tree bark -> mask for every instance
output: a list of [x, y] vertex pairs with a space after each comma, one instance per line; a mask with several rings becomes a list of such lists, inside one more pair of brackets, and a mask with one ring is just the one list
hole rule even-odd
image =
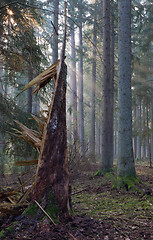
[[[28, 99], [27, 104], [27, 111], [28, 113], [32, 113], [32, 88], [29, 88], [28, 91], [28, 97], [27, 101]], [[31, 66], [29, 66], [28, 73], [28, 82], [30, 82], [33, 78], [33, 71]]]
[[147, 126], [147, 147], [148, 153], [147, 156], [148, 154], [149, 163], [150, 167], [152, 167], [151, 154], [151, 137], [149, 131], [149, 110], [151, 107], [148, 102], [147, 107], [147, 117], [146, 115], [147, 119], [146, 118]]
[[40, 200], [44, 209], [46, 209], [49, 202], [49, 194], [53, 194], [57, 205], [59, 209], [59, 215], [63, 217], [68, 215], [68, 207], [70, 194], [69, 175], [68, 171], [67, 150], [67, 145], [66, 122], [66, 80], [67, 68], [65, 63], [63, 62], [60, 74], [56, 84], [55, 93], [53, 97], [51, 106], [50, 106], [48, 122], [46, 126], [46, 132], [43, 138], [44, 140], [43, 146], [41, 152], [38, 164], [38, 169], [36, 178], [36, 182], [34, 187], [32, 199], [37, 201]]
[[[73, 138], [75, 145], [78, 139], [78, 135], [77, 120], [77, 92], [76, 75], [76, 61], [75, 38], [75, 32], [74, 23], [72, 20], [71, 25], [71, 77], [72, 95], [72, 112], [73, 118], [72, 116], [73, 132]], [[73, 14], [74, 12], [74, 6], [72, 2], [72, 8], [71, 10]], [[72, 17], [73, 19], [73, 16]]]
[[119, 14], [119, 18], [118, 41], [118, 58], [119, 56], [118, 69], [119, 78], [118, 87], [118, 166], [117, 168], [118, 176], [122, 177], [131, 176], [135, 177], [136, 176], [134, 160], [133, 154], [132, 137], [132, 107], [131, 84], [131, 1], [119, 0], [118, 4]]
[[[5, 169], [4, 171], [5, 160], [3, 154], [3, 150], [5, 143], [4, 139], [6, 139], [2, 136], [4, 135], [0, 132], [0, 175], [4, 175]], [[0, 69], [0, 95], [3, 95], [3, 89], [2, 80], [3, 70], [1, 66]], [[0, 57], [0, 66], [4, 65], [3, 64], [3, 61], [1, 55]], [[3, 121], [2, 111], [1, 113], [0, 111], [0, 121]]]
[[111, 164], [113, 167], [114, 151], [114, 55], [115, 41], [114, 24], [114, 5], [112, 0], [111, 0], [111, 4], [110, 21], [110, 69], [111, 67], [110, 74], [110, 79], [111, 77], [110, 84], [110, 95], [111, 99], [110, 112], [110, 120], [112, 125], [110, 130], [111, 148], [112, 151], [111, 156], [112, 159], [110, 160], [112, 161]]
[[[142, 124], [143, 134], [145, 132], [146, 126], [146, 110], [144, 101], [143, 100], [142, 109], [142, 116], [143, 114]], [[146, 138], [147, 137], [143, 136], [142, 145], [142, 158], [145, 159], [146, 157]]]
[[152, 97], [151, 104], [151, 131], [152, 129], [151, 136], [151, 156], [150, 167], [152, 167], [153, 157], [153, 99]]
[[90, 139], [90, 152], [91, 156], [94, 161], [96, 160], [95, 157], [95, 100], [96, 82], [96, 55], [97, 37], [97, 31], [96, 27], [97, 21], [97, 1], [95, 1], [94, 19], [93, 30], [93, 49], [92, 66], [92, 85], [91, 90], [92, 88], [91, 101], [91, 122]]
[[137, 127], [138, 135], [136, 141], [137, 139], [137, 150], [136, 155], [137, 159], [141, 160], [141, 110], [140, 110], [141, 108], [140, 103], [138, 99], [138, 96], [136, 99], [136, 115]]
[[[137, 157], [137, 136], [134, 136], [133, 139], [133, 151], [134, 159], [138, 158]], [[134, 122], [136, 123], [136, 104], [134, 107], [133, 114]], [[136, 128], [136, 126], [134, 127]], [[134, 130], [136, 131], [136, 129]], [[137, 124], [135, 124], [135, 125], [136, 125]], [[136, 135], [136, 134], [135, 133], [135, 135]]]
[[96, 144], [96, 153], [98, 157], [99, 160], [101, 156], [101, 116], [100, 115], [101, 111], [100, 107], [101, 108], [100, 104], [98, 104], [98, 114], [96, 128], [97, 131], [95, 132], [97, 132], [96, 137], [96, 141], [97, 139]]
[[59, 0], [53, 0], [53, 5], [54, 15], [53, 22], [54, 26], [55, 30], [54, 28], [53, 41], [52, 45], [53, 53], [53, 64], [58, 58], [58, 20], [59, 4]]
[[113, 84], [111, 76], [111, 72], [110, 51], [110, 1], [108, 0], [103, 0], [103, 88], [102, 109], [102, 163], [101, 167], [102, 171], [109, 171], [112, 169], [113, 165], [113, 121], [112, 108], [113, 108], [112, 104]]
[[114, 158], [117, 159], [118, 157], [118, 145], [117, 147], [118, 141], [118, 117], [116, 112], [114, 119]]
[[[83, 97], [83, 51], [82, 34], [82, 9], [80, 9], [80, 13], [79, 20], [80, 18], [79, 27], [79, 48], [80, 52], [79, 61], [79, 72], [78, 87], [79, 105], [79, 127], [80, 145], [80, 154], [83, 155], [84, 153], [84, 114]], [[82, 4], [82, 0], [80, 1]]]

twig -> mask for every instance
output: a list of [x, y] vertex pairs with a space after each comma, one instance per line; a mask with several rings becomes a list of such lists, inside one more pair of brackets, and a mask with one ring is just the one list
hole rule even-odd
[[22, 185], [23, 184], [19, 176], [18, 179], [18, 180], [21, 186], [22, 193], [24, 194], [24, 189]]
[[88, 190], [89, 184], [88, 186], [81, 190], [75, 192], [70, 195], [74, 195], [82, 192], [86, 190], [87, 188]]
[[16, 204], [15, 200], [14, 202], [9, 196], [8, 199], [14, 206]]
[[56, 227], [56, 224], [55, 223], [45, 210], [43, 209], [39, 203], [35, 200], [35, 202], [38, 206], [43, 212], [51, 221]]
[[75, 238], [70, 232], [69, 235], [73, 240], [77, 240], [77, 238]]
[[51, 22], [51, 23], [57, 36], [58, 36], [58, 34], [57, 30], [52, 21]]

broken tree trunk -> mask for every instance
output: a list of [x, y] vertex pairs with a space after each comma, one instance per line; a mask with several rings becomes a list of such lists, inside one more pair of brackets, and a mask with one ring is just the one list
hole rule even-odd
[[58, 77], [55, 88], [55, 93], [53, 97], [49, 112], [49, 116], [45, 131], [45, 135], [43, 138], [44, 140], [38, 163], [38, 168], [37, 173], [36, 180], [32, 196], [32, 200], [41, 200], [44, 208], [47, 206], [49, 198], [48, 194], [53, 194], [56, 202], [59, 209], [62, 214], [68, 214], [68, 205], [70, 196], [69, 189], [70, 189], [69, 182], [68, 166], [67, 155], [67, 145], [66, 122], [66, 83], [67, 67], [64, 61], [61, 66], [61, 70]]
[[[57, 73], [55, 84], [55, 90], [54, 94], [52, 98], [52, 102], [49, 108], [49, 114], [48, 121], [45, 127], [43, 137], [43, 142], [38, 162], [38, 166], [35, 183], [32, 195], [32, 201], [37, 200], [41, 205], [44, 209], [47, 209], [48, 205], [53, 203], [50, 202], [53, 196], [55, 201], [54, 203], [58, 208], [60, 217], [65, 217], [69, 215], [68, 209], [70, 197], [70, 189], [68, 168], [67, 151], [67, 143], [66, 120], [66, 85], [67, 67], [64, 61], [65, 55], [66, 33], [66, 22], [65, 24], [65, 32], [63, 42], [63, 46], [61, 54], [59, 73]], [[54, 208], [54, 206], [51, 207]]]
[[[8, 199], [12, 202], [8, 204], [4, 203], [1, 207], [3, 212], [5, 208], [5, 212], [15, 207], [22, 207], [27, 205], [27, 198], [32, 191], [32, 204], [25, 210], [24, 214], [31, 215], [35, 214], [42, 219], [42, 212], [50, 219], [58, 217], [61, 219], [69, 216], [70, 189], [68, 168], [67, 149], [66, 115], [66, 85], [67, 67], [64, 61], [65, 57], [66, 35], [66, 2], [65, 5], [65, 28], [60, 61], [59, 59], [47, 69], [31, 81], [23, 88], [19, 94], [35, 85], [37, 86], [33, 91], [33, 93], [38, 93], [40, 89], [53, 79], [54, 81], [54, 91], [48, 111], [42, 111], [41, 118], [31, 115], [38, 124], [38, 131], [33, 130], [28, 128], [20, 122], [15, 121], [19, 126], [21, 130], [13, 128], [14, 132], [13, 135], [25, 140], [31, 144], [37, 149], [39, 153], [39, 160], [19, 161], [14, 164], [20, 166], [38, 164], [35, 181], [31, 185], [16, 202], [10, 200], [10, 197], [19, 192], [19, 190], [32, 180], [35, 175], [33, 176], [16, 189], [9, 192], [5, 191], [0, 196]], [[25, 174], [24, 175], [33, 170], [33, 168]], [[47, 112], [47, 115], [42, 114]]]

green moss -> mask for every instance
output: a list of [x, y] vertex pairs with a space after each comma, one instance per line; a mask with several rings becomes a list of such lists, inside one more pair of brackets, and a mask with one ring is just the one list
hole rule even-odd
[[148, 182], [144, 182], [143, 184], [147, 187], [151, 187], [151, 184]]
[[102, 176], [103, 175], [101, 169], [99, 169], [94, 175], [95, 177], [100, 176]]
[[[132, 195], [128, 193], [116, 196], [115, 195], [108, 192], [104, 192], [104, 193], [89, 195], [91, 194], [82, 193], [82, 197], [73, 196], [73, 201], [75, 202], [75, 206], [78, 206], [76, 210], [76, 214], [81, 214], [83, 213], [92, 217], [100, 220], [111, 217], [115, 217], [119, 216], [124, 218], [126, 215], [126, 218], [133, 219], [133, 217], [142, 215], [143, 213], [143, 218], [148, 218], [148, 214], [145, 216], [146, 211], [151, 213], [153, 208], [151, 204], [152, 202], [152, 195], [151, 197], [146, 199], [140, 200], [139, 196]], [[79, 207], [79, 211], [77, 210]]]
[[123, 188], [127, 190], [129, 190], [135, 188], [136, 185], [141, 182], [138, 177], [128, 176], [124, 177], [116, 176], [118, 177], [114, 178], [114, 180], [112, 184], [112, 188], [115, 189], [119, 189]]
[[6, 237], [5, 234], [5, 230], [1, 230], [3, 231], [0, 231], [0, 239], [2, 239]]
[[7, 233], [7, 232], [12, 233], [13, 233], [15, 229], [14, 230], [14, 226], [19, 222], [16, 221], [14, 222], [10, 225], [10, 226], [5, 229], [1, 231], [0, 232], [0, 239], [2, 239], [6, 237]]
[[25, 209], [25, 212], [24, 210], [23, 215], [34, 216], [36, 215], [38, 210], [38, 206], [34, 203], [31, 203], [28, 207], [29, 208]]
[[7, 228], [6, 227], [6, 231], [10, 232], [8, 233], [13, 233], [15, 229], [14, 228], [15, 223], [12, 224], [12, 225]]
[[141, 193], [141, 191], [139, 187], [134, 186], [132, 189], [132, 192], [136, 193], [134, 192]]
[[45, 210], [54, 221], [58, 222], [58, 216], [57, 218], [59, 211], [59, 210], [55, 201], [55, 200], [54, 196], [52, 192], [50, 192], [48, 197], [49, 201], [49, 202]]
[[115, 169], [113, 168], [109, 168], [111, 169], [105, 169], [103, 172], [104, 175], [112, 176], [114, 173]]
[[139, 182], [139, 179], [136, 177], [128, 176], [124, 178], [123, 181], [124, 185], [127, 185], [128, 190], [134, 187], [135, 187], [135, 184], [136, 186]]
[[[56, 204], [53, 193], [51, 191], [47, 193], [46, 196], [47, 205], [45, 209], [44, 209], [53, 220], [57, 222], [58, 220], [58, 216], [59, 210]], [[39, 208], [40, 209], [36, 203], [31, 203], [27, 209], [23, 212], [24, 215], [29, 216], [36, 216], [38, 212]], [[47, 216], [44, 213], [44, 217], [41, 220], [43, 221]], [[39, 202], [40, 206], [41, 204], [41, 203], [43, 196]]]
[[112, 175], [114, 173], [115, 169], [113, 168], [109, 169], [105, 169], [105, 170], [100, 169], [93, 175], [96, 176], [103, 176]]
[[100, 169], [96, 172], [95, 176], [101, 176], [99, 175], [103, 176], [102, 179], [102, 183], [101, 181], [100, 185], [103, 185], [109, 181], [110, 182], [111, 182], [113, 190], [114, 189], [119, 189], [123, 188], [127, 190], [129, 190], [133, 188], [139, 183], [141, 183], [140, 179], [138, 177], [132, 176], [120, 177], [122, 176], [117, 176], [116, 171], [115, 169], [110, 169], [110, 171], [103, 171]]
[[112, 184], [115, 180], [116, 178], [116, 177], [113, 172], [107, 172], [104, 176], [105, 180], [107, 181], [111, 181]]

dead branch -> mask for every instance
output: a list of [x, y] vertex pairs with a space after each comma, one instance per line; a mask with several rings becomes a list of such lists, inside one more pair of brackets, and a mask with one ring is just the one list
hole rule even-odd
[[45, 210], [43, 209], [39, 203], [35, 200], [35, 202], [38, 206], [43, 212], [51, 221], [56, 227], [56, 224], [55, 223]]

